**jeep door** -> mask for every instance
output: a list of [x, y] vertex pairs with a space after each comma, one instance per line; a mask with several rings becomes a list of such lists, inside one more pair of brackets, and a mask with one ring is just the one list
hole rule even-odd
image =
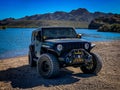
[[35, 37], [35, 53], [36, 57], [40, 57], [41, 47], [41, 31], [38, 31], [35, 35], [36, 39]]

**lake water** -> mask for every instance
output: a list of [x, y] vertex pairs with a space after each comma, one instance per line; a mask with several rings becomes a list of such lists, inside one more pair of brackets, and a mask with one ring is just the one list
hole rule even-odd
[[[28, 51], [28, 47], [30, 43], [31, 35], [32, 31], [36, 29], [34, 28], [8, 28], [5, 30], [0, 30], [0, 59], [12, 57], [19, 56], [27, 55]], [[97, 41], [97, 42], [100, 41], [107, 41], [116, 40], [120, 40], [120, 33], [116, 33], [104, 32], [97, 32], [97, 30], [81, 29], [76, 29], [77, 33], [83, 34], [82, 38], [92, 42]]]

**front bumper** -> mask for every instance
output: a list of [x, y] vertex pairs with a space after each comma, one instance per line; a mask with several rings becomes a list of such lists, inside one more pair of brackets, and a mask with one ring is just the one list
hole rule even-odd
[[65, 61], [63, 62], [67, 65], [76, 65], [90, 62], [92, 58], [92, 57], [88, 52], [83, 49], [75, 49], [71, 50], [64, 58], [59, 58], [60, 61]]

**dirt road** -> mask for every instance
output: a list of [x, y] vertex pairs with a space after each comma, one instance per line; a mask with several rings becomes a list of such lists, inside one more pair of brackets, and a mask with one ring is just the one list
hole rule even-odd
[[38, 75], [37, 71], [36, 73], [36, 68], [30, 68], [28, 64], [28, 60], [27, 56], [23, 57], [12, 58], [3, 60], [0, 60], [0, 90], [17, 90], [22, 89], [31, 90], [120, 90], [120, 41], [115, 41], [113, 42], [102, 42], [96, 43], [97, 45], [93, 51], [94, 52], [96, 52], [102, 57], [103, 61], [103, 67], [100, 73], [96, 76], [92, 74], [83, 74], [80, 70], [79, 68], [73, 68], [71, 67], [61, 70], [60, 76], [58, 78], [52, 79], [44, 79]]

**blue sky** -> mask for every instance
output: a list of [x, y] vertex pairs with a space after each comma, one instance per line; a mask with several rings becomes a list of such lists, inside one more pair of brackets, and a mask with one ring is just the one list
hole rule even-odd
[[120, 0], [0, 0], [0, 19], [8, 18], [11, 17], [15, 18], [19, 18], [23, 17], [27, 15], [28, 16], [36, 14], [41, 14], [50, 12], [51, 13], [57, 11], [64, 11], [69, 12], [74, 9], [82, 8], [86, 8], [88, 11], [93, 12], [98, 11], [107, 13], [112, 12], [112, 13], [116, 13], [120, 14]]

